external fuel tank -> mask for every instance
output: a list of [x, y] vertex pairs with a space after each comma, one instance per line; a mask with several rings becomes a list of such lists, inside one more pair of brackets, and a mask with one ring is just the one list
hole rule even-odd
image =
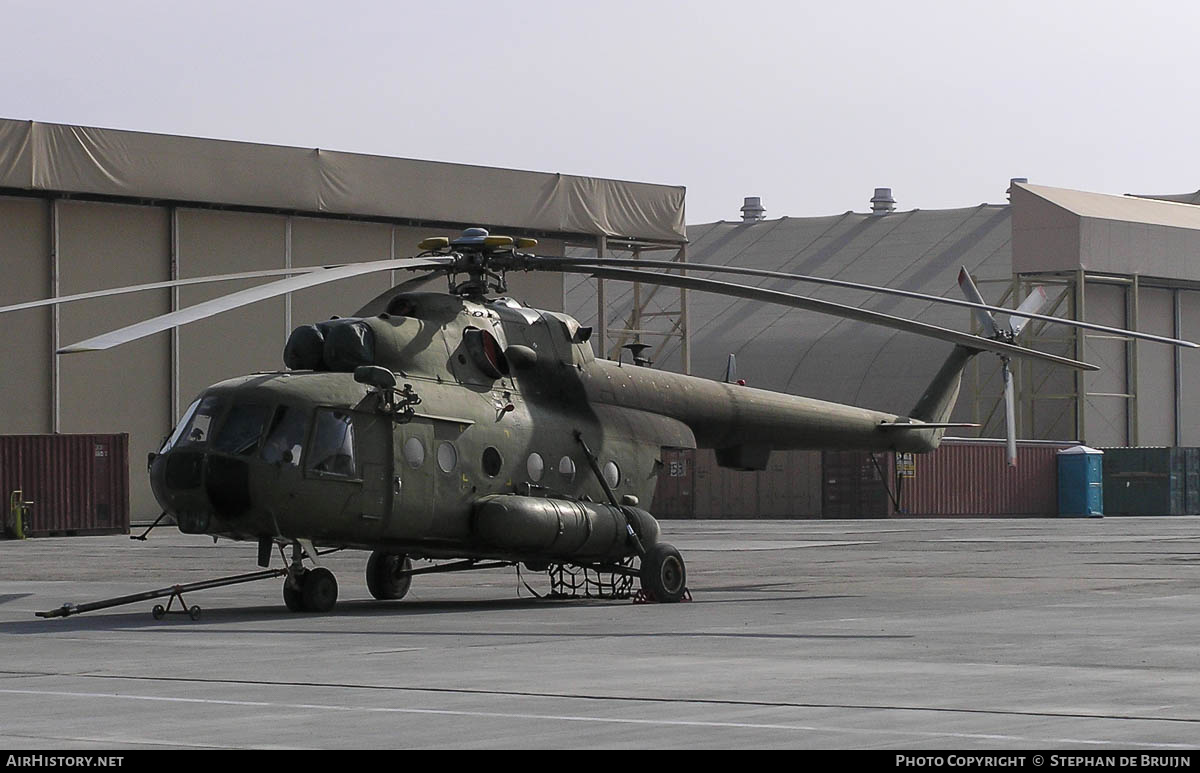
[[646, 549], [658, 541], [659, 525], [650, 513], [635, 507], [543, 497], [501, 494], [483, 497], [474, 505], [472, 522], [474, 536], [491, 546], [516, 553], [537, 554], [549, 559], [592, 560], [617, 560], [636, 554], [635, 549], [628, 539], [626, 523], [630, 523]]

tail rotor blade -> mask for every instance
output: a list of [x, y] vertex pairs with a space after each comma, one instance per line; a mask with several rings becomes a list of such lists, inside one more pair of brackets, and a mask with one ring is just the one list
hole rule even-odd
[[1005, 412], [1005, 424], [1007, 451], [1007, 462], [1010, 467], [1017, 467], [1015, 404], [1015, 399], [1012, 370], [1009, 358], [1002, 357], [1003, 371]]
[[1047, 294], [1043, 286], [1036, 286], [1029, 295], [1009, 317], [1009, 326], [1014, 336], [1019, 335], [1021, 331], [1030, 320], [1027, 314], [1039, 314], [1048, 301]]
[[[960, 287], [966, 299], [972, 303], [986, 305], [977, 287], [971, 278], [964, 265], [960, 270], [958, 281]], [[990, 312], [983, 309], [975, 308], [974, 313], [983, 330], [985, 337], [991, 338], [997, 336], [997, 328], [994, 318]]]

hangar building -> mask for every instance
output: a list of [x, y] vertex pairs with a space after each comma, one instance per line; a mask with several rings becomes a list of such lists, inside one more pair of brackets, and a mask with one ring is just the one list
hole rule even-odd
[[[877, 189], [872, 211], [824, 217], [767, 219], [749, 200], [741, 220], [685, 226], [682, 187], [0, 119], [0, 306], [112, 287], [235, 272], [363, 261], [412, 254], [419, 239], [479, 225], [541, 240], [539, 251], [674, 258], [804, 273], [956, 297], [958, 266], [968, 267], [989, 301], [1013, 307], [1035, 283], [1047, 286], [1054, 314], [1193, 339], [1200, 338], [1200, 193], [1149, 197], [1112, 196], [1013, 182], [1009, 202], [945, 210], [898, 210], [888, 190]], [[59, 346], [269, 279], [245, 280], [146, 292], [7, 314], [0, 382], [0, 434], [129, 432], [132, 515], [142, 519], [158, 512], [140, 467], [195, 392], [230, 375], [280, 368], [282, 344], [294, 325], [351, 312], [394, 280], [381, 275], [299, 292], [108, 351], [56, 357]], [[593, 342], [611, 357], [637, 338], [655, 344], [654, 365], [720, 379], [730, 352], [749, 384], [897, 412], [909, 411], [950, 346], [885, 329], [727, 298], [548, 275], [511, 276], [512, 294], [543, 308], [563, 308], [599, 328]], [[1017, 368], [1020, 438], [1078, 440], [1094, 446], [1200, 445], [1200, 408], [1189, 397], [1200, 376], [1199, 353], [1033, 324], [1024, 343], [1097, 363], [1104, 370], [1088, 375], [1024, 364]], [[964, 309], [776, 281], [738, 279], [964, 329], [975, 325]], [[982, 423], [981, 436], [1003, 435], [998, 360], [982, 354], [968, 373], [955, 419]]]
[[[610, 237], [627, 244], [678, 245], [684, 241], [684, 188], [585, 177], [12, 120], [0, 122], [0, 306], [123, 286], [217, 274], [374, 260], [415, 254], [419, 240], [476, 226], [539, 239], [543, 254], [560, 254], [568, 243], [603, 250]], [[190, 399], [206, 385], [241, 374], [282, 368], [282, 345], [293, 326], [351, 312], [392, 284], [385, 274], [354, 279], [277, 298], [106, 351], [55, 356], [59, 346], [269, 280], [261, 279], [188, 286], [6, 313], [0, 371], [0, 434], [73, 433], [129, 433], [131, 516], [153, 518], [158, 511], [140, 462], [158, 445]], [[547, 274], [510, 276], [511, 293], [541, 308], [562, 309], [562, 277]]]
[[[759, 200], [748, 198], [742, 220], [688, 225], [687, 261], [752, 267], [878, 285], [962, 299], [956, 280], [961, 265], [968, 268], [989, 303], [1014, 308], [1036, 284], [1045, 286], [1051, 301], [1043, 313], [1200, 341], [1200, 217], [1199, 194], [1141, 197], [1097, 194], [1012, 181], [1009, 202], [943, 210], [897, 210], [890, 189], [877, 189], [872, 211], [821, 217], [763, 219]], [[754, 386], [900, 413], [910, 411], [952, 345], [827, 315], [692, 292], [681, 308], [678, 299], [608, 282], [605, 326], [612, 331], [609, 356], [618, 357], [621, 345], [638, 339], [656, 346], [647, 353], [654, 366], [722, 379], [730, 353], [736, 355], [737, 375]], [[1079, 374], [1064, 369], [1014, 362], [1018, 399], [1017, 436], [1024, 439], [1077, 440], [1091, 446], [1200, 446], [1200, 406], [1193, 397], [1200, 380], [1200, 351], [1113, 337], [1036, 322], [1025, 329], [1021, 343], [1100, 365], [1100, 372]], [[718, 275], [713, 278], [810, 295], [957, 329], [978, 329], [968, 309], [929, 302], [780, 280]], [[985, 354], [976, 357], [966, 376], [954, 420], [981, 423], [980, 437], [1004, 437], [999, 358]], [[599, 324], [593, 282], [567, 279], [567, 309], [586, 323]]]

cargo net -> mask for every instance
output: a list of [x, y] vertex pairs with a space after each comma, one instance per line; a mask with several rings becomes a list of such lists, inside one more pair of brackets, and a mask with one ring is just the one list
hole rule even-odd
[[[566, 564], [551, 564], [547, 570], [551, 588], [549, 593], [538, 597], [553, 599], [587, 598], [610, 599], [630, 599], [633, 594], [633, 577], [625, 573], [605, 571], [592, 567], [583, 567]], [[631, 567], [633, 559], [626, 559], [619, 565], [626, 568]], [[526, 585], [527, 589], [537, 595], [533, 590]]]

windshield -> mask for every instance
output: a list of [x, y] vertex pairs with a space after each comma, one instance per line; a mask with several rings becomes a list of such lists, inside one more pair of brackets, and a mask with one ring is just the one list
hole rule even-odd
[[197, 399], [191, 403], [181, 418], [173, 431], [160, 450], [158, 454], [165, 454], [175, 445], [183, 433], [185, 428], [191, 420], [193, 415], [197, 408], [200, 401]]
[[186, 423], [185, 430], [178, 438], [177, 443], [179, 447], [194, 445], [204, 445], [208, 442], [213, 420], [221, 408], [221, 402], [217, 397], [211, 395], [201, 399], [190, 420]]
[[250, 455], [256, 450], [271, 413], [270, 406], [250, 404], [237, 404], [230, 410], [212, 444], [214, 451], [243, 456]]
[[279, 406], [274, 415], [267, 439], [263, 446], [262, 457], [265, 461], [272, 463], [286, 463], [297, 467], [300, 463], [306, 428], [306, 412], [298, 408], [286, 406]]

